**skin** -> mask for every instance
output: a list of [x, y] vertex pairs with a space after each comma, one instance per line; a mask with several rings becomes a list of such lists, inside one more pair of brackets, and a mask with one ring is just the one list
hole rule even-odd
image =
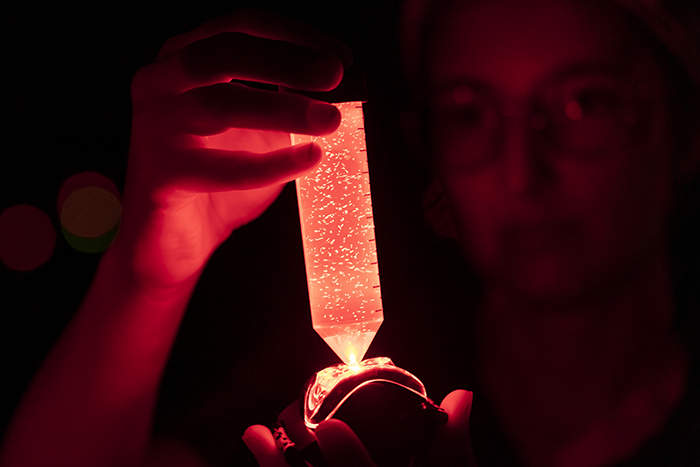
[[[554, 299], [579, 301], [594, 298], [613, 283], [624, 279], [640, 261], [647, 261], [663, 239], [669, 201], [670, 179], [668, 150], [664, 139], [666, 111], [660, 97], [654, 108], [657, 118], [649, 137], [637, 139], [634, 133], [614, 141], [592, 160], [582, 161], [533, 146], [523, 117], [517, 116], [507, 130], [503, 144], [491, 163], [473, 172], [454, 170], [443, 161], [460, 157], [449, 153], [465, 151], [469, 148], [449, 147], [438, 140], [440, 173], [454, 210], [463, 248], [484, 277], [518, 299], [550, 304]], [[510, 2], [480, 2], [478, 7], [464, 7], [436, 37], [430, 68], [434, 87], [449, 81], [466, 79], [487, 83], [498, 95], [521, 104], [544, 82], [562, 72], [578, 67], [614, 66], [625, 60], [628, 51], [627, 30], [608, 15], [598, 15], [572, 2]], [[660, 77], [650, 64], [644, 64], [642, 73], [658, 89]]]
[[[273, 201], [286, 183], [309, 171], [320, 161], [321, 151], [317, 144], [290, 146], [290, 133], [321, 135], [334, 132], [341, 120], [336, 107], [294, 94], [262, 91], [228, 82], [235, 78], [303, 90], [326, 91], [336, 87], [352, 57], [346, 46], [309, 27], [260, 11], [241, 11], [166, 41], [155, 62], [138, 71], [132, 82], [133, 120], [121, 232], [113, 245], [103, 255], [93, 283], [79, 310], [35, 377], [11, 423], [0, 450], [0, 467], [58, 466], [161, 466], [204, 467], [208, 463], [195, 449], [176, 439], [151, 440], [151, 427], [161, 377], [194, 287], [211, 254], [234, 230], [258, 217]], [[451, 415], [450, 423], [441, 429], [441, 448], [432, 454], [438, 465], [467, 465], [471, 460], [470, 445], [449, 441], [468, 438], [471, 392], [455, 390], [443, 400], [443, 409]], [[374, 465], [359, 440], [348, 426], [337, 420], [321, 423], [315, 434], [331, 467]], [[287, 466], [268, 428], [256, 424], [242, 437], [263, 467]]]
[[[148, 445], [159, 381], [188, 301], [209, 256], [234, 229], [254, 219], [272, 202], [284, 183], [311, 169], [321, 156], [317, 146], [288, 147], [288, 133], [325, 134], [338, 127], [337, 113], [313, 107], [313, 100], [281, 94], [271, 95], [227, 83], [234, 78], [317, 91], [329, 90], [339, 83], [348, 50], [326, 37], [279, 19], [245, 13], [217, 20], [167, 42], [156, 61], [138, 72], [132, 85], [134, 115], [122, 228], [118, 241], [104, 254], [93, 285], [76, 316], [38, 373], [17, 412], [4, 441], [0, 466], [171, 465], [172, 449], [162, 443], [160, 455]], [[442, 169], [442, 179], [456, 215], [462, 247], [485, 279], [487, 296], [478, 330], [483, 340], [483, 379], [510, 435], [530, 465], [599, 465], [630, 452], [658, 429], [682, 392], [685, 368], [668, 330], [671, 315], [670, 286], [663, 231], [671, 187], [661, 105], [658, 120], [643, 142], [625, 138], [610, 146], [610, 157], [586, 163], [542, 157], [529, 149], [521, 118], [509, 126], [502, 154], [494, 162], [471, 174]], [[623, 52], [621, 23], [567, 2], [521, 1], [507, 4], [497, 0], [451, 11], [442, 18], [430, 65], [432, 82], [447, 78], [478, 77], [507, 98], [522, 102], [544, 80], [575, 59], [616, 60]], [[470, 449], [454, 440], [467, 440], [471, 394], [455, 392], [442, 403], [453, 416], [444, 436], [438, 438], [437, 455], [451, 457], [440, 465], [465, 465]], [[333, 423], [319, 437], [342, 466], [348, 449], [367, 461], [346, 427]], [[257, 427], [247, 433], [247, 441], [264, 465], [281, 465], [268, 432]], [[630, 400], [652, 409], [636, 413], [643, 422], [618, 416]], [[183, 464], [200, 465], [202, 459], [190, 454], [174, 457]], [[288, 67], [289, 59], [307, 66]], [[259, 56], [278, 58], [261, 63]]]
[[[685, 358], [670, 329], [673, 310], [665, 235], [672, 183], [664, 85], [660, 71], [651, 57], [629, 47], [634, 32], [620, 14], [592, 3], [546, 0], [524, 1], [453, 2], [439, 13], [427, 56], [430, 87], [437, 90], [452, 82], [479, 82], [503, 101], [515, 104], [514, 118], [507, 119], [500, 144], [493, 145], [488, 162], [467, 169], [460, 162], [470, 151], [449, 139], [440, 125], [432, 127], [437, 171], [452, 209], [461, 248], [484, 282], [485, 296], [474, 336], [479, 346], [480, 376], [499, 417], [524, 462], [529, 465], [602, 465], [629, 455], [660, 428], [684, 390]], [[528, 123], [530, 98], [545, 84], [572, 70], [584, 71], [624, 67], [626, 76], [639, 77], [652, 92], [642, 130], [632, 126], [584, 157], [538, 143]], [[625, 408], [637, 397], [642, 401], [631, 416]]]
[[[93, 283], [79, 310], [37, 373], [7, 431], [0, 454], [1, 466], [133, 466], [166, 464], [168, 445], [149, 452], [151, 427], [161, 376], [192, 291], [210, 255], [235, 229], [259, 216], [275, 198], [285, 183], [312, 169], [322, 156], [318, 145], [290, 146], [289, 133], [326, 134], [336, 129], [341, 119], [335, 107], [300, 96], [249, 89], [228, 81], [237, 78], [320, 92], [336, 87], [351, 56], [347, 47], [312, 29], [259, 12], [245, 11], [207, 23], [194, 31], [172, 38], [163, 47], [156, 61], [138, 71], [132, 82], [133, 122], [124, 199], [124, 214], [119, 237], [103, 255]], [[181, 465], [201, 465], [195, 455], [177, 456]], [[280, 60], [260, 61], [262, 55]], [[304, 66], [289, 67], [290, 61]]]

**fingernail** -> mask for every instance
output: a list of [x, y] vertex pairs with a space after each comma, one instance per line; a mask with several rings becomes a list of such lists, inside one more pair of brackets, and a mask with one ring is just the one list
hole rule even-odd
[[313, 103], [308, 106], [306, 114], [307, 120], [315, 129], [324, 129], [329, 127], [333, 127], [338, 125], [340, 121], [340, 113], [336, 107], [328, 104]]

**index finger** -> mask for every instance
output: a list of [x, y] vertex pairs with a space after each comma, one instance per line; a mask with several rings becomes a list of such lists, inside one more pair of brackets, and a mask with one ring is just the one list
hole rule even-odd
[[285, 41], [262, 38], [245, 33], [233, 32], [224, 32], [189, 44], [182, 49], [176, 52], [183, 72], [198, 85], [203, 85], [235, 79], [282, 85], [301, 90], [316, 91], [329, 91], [337, 86], [343, 74], [343, 69], [339, 59], [332, 54]]
[[261, 82], [309, 91], [327, 91], [338, 85], [343, 74], [343, 60], [349, 63], [351, 56], [348, 48], [338, 41], [314, 29], [269, 13], [252, 10], [245, 10], [210, 22], [193, 31], [171, 39], [164, 45], [157, 61], [140, 69], [132, 82], [132, 96], [135, 104], [145, 104], [198, 87], [225, 82], [235, 79]]
[[167, 57], [191, 43], [226, 32], [239, 32], [267, 39], [289, 42], [335, 55], [347, 69], [352, 61], [352, 54], [351, 49], [340, 41], [318, 30], [300, 22], [285, 18], [271, 12], [253, 9], [244, 9], [226, 16], [220, 17], [208, 22], [194, 30], [171, 38], [162, 47], [157, 58], [159, 60]]

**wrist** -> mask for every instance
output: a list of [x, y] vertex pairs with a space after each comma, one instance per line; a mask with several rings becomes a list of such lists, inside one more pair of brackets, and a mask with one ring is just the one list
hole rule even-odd
[[145, 248], [138, 248], [118, 238], [112, 246], [105, 251], [98, 267], [93, 286], [99, 288], [106, 287], [110, 289], [109, 295], [114, 294], [122, 296], [136, 296], [145, 298], [154, 303], [179, 302], [187, 302], [199, 279], [204, 265], [185, 275], [177, 275], [169, 274], [164, 264], [155, 261], [151, 255], [138, 254]]

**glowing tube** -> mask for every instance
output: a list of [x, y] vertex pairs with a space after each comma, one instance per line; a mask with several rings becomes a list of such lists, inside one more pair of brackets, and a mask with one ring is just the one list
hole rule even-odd
[[324, 150], [324, 158], [316, 170], [296, 181], [313, 327], [344, 363], [356, 365], [364, 356], [383, 320], [383, 316], [374, 231], [362, 109], [361, 101], [336, 104], [342, 115], [341, 125], [335, 133], [322, 137], [292, 135], [292, 144], [316, 141]]

